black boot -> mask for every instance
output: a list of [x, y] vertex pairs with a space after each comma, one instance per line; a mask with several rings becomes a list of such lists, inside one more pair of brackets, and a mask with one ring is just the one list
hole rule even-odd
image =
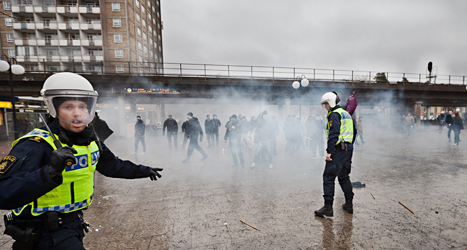
[[324, 217], [325, 216], [329, 217], [333, 217], [333, 210], [331, 205], [326, 205], [321, 208], [322, 209], [317, 210], [314, 212], [316, 216]]
[[353, 214], [353, 206], [352, 201], [346, 201], [346, 203], [342, 205], [343, 209], [350, 214]]

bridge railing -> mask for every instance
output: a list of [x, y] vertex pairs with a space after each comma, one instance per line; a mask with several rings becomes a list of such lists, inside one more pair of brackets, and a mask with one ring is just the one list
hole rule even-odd
[[45, 70], [35, 71], [28, 71], [31, 73], [48, 73], [66, 71], [84, 74], [111, 75], [144, 76], [152, 76], [157, 77], [161, 76], [185, 78], [186, 77], [194, 77], [207, 80], [209, 78], [222, 78], [228, 81], [232, 79], [255, 80], [266, 80], [279, 81], [288, 80], [292, 81], [303, 76], [307, 78], [310, 82], [319, 81], [333, 82], [364, 83], [380, 83], [395, 84], [399, 83], [410, 84], [447, 84], [466, 85], [466, 77], [457, 75], [438, 75], [432, 78], [427, 74], [372, 71], [342, 70], [310, 68], [257, 66], [235, 65], [207, 64], [181, 63], [160, 63], [113, 61], [99, 62], [90, 62], [76, 61], [73, 60], [58, 66], [57, 63], [42, 62]]

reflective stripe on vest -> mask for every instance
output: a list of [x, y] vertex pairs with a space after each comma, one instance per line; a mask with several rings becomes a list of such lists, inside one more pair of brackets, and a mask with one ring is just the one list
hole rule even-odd
[[353, 141], [354, 131], [353, 121], [351, 116], [348, 112], [341, 108], [338, 108], [334, 110], [329, 112], [327, 116], [327, 125], [326, 134], [329, 139], [329, 128], [330, 130], [329, 117], [332, 112], [334, 112], [339, 113], [341, 118], [340, 121], [341, 124], [340, 129], [339, 138], [337, 142], [336, 141], [336, 145], [340, 143], [342, 139], [343, 140], [350, 143]]
[[[97, 144], [93, 141], [87, 146], [82, 146], [72, 145], [77, 152], [74, 156], [77, 160], [77, 164], [65, 168], [62, 174], [63, 181], [62, 184], [40, 197], [36, 200], [22, 207], [12, 210], [16, 216], [20, 215], [27, 206], [31, 206], [31, 215], [36, 216], [48, 211], [57, 211], [67, 213], [82, 209], [88, 206], [92, 203], [94, 188], [94, 172], [96, 168], [100, 154]], [[56, 150], [53, 140], [50, 134], [46, 131], [38, 129], [34, 130], [13, 142], [13, 147], [21, 140], [30, 137], [39, 137], [47, 142]], [[68, 145], [60, 143], [64, 146]], [[58, 136], [54, 135], [58, 139]]]

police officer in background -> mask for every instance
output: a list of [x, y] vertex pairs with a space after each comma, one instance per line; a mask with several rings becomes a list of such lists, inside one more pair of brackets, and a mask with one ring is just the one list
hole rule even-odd
[[353, 121], [349, 113], [337, 105], [340, 101], [336, 92], [328, 92], [323, 95], [321, 99], [321, 103], [328, 112], [327, 117], [327, 137], [328, 137], [326, 153], [326, 163], [323, 175], [324, 205], [321, 209], [315, 211], [315, 215], [323, 217], [326, 216], [333, 217], [333, 206], [335, 183], [336, 176], [344, 193], [346, 201], [343, 205], [344, 210], [351, 214], [353, 213], [353, 206], [352, 202], [354, 194], [352, 190], [352, 185], [349, 176], [351, 169], [351, 160], [353, 152], [353, 144], [355, 133]]
[[94, 195], [94, 170], [98, 171], [105, 176], [130, 179], [150, 177], [152, 181], [162, 176], [157, 172], [162, 168], [153, 168], [118, 159], [103, 142], [98, 140], [93, 129], [87, 125], [92, 121], [98, 94], [84, 77], [71, 73], [58, 73], [49, 77], [45, 82], [41, 92], [51, 116], [55, 118], [48, 126], [34, 130], [14, 141], [12, 150], [0, 162], [0, 209], [12, 209], [12, 211], [4, 216], [6, 233], [14, 239], [13, 249], [84, 249], [83, 244], [84, 231], [87, 231], [87, 226], [82, 217], [84, 209], [91, 205]]
[[235, 114], [230, 117], [230, 121], [228, 122], [226, 132], [224, 138], [224, 139], [226, 143], [228, 138], [229, 140], [229, 144], [233, 160], [234, 165], [231, 167], [238, 167], [238, 165], [239, 161], [241, 166], [244, 167], [244, 160], [243, 155], [241, 149], [241, 143], [243, 130], [241, 122], [237, 120], [237, 116]]
[[165, 131], [167, 127], [167, 135], [168, 143], [170, 150], [172, 147], [172, 136], [173, 138], [175, 148], [177, 148], [177, 141], [178, 125], [177, 121], [173, 119], [172, 115], [170, 114], [169, 113], [168, 119], [164, 122], [163, 127], [163, 136], [165, 135]]

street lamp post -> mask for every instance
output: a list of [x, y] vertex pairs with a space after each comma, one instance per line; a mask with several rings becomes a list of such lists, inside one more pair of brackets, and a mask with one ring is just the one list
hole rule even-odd
[[[7, 71], [8, 69], [9, 76], [9, 80], [11, 91], [11, 99], [13, 114], [13, 124], [15, 141], [19, 136], [17, 128], [16, 115], [15, 98], [13, 86], [13, 74], [17, 75], [21, 75], [24, 74], [25, 70], [23, 66], [19, 65], [17, 65], [17, 62], [15, 58], [11, 58], [7, 56], [3, 53], [0, 58], [0, 67], [0, 71]], [[3, 60], [4, 57], [7, 60]], [[12, 65], [13, 61], [15, 63]]]
[[[306, 87], [309, 85], [309, 82], [305, 75], [304, 75], [299, 76], [301, 77], [297, 76], [295, 81], [292, 83], [292, 87], [295, 89], [299, 89], [301, 87], [299, 86]], [[300, 89], [299, 93], [300, 95], [299, 106], [299, 114], [300, 120], [302, 119], [301, 110], [301, 104], [302, 100], [301, 95], [302, 97], [302, 92]], [[299, 81], [300, 79], [300, 83]]]

